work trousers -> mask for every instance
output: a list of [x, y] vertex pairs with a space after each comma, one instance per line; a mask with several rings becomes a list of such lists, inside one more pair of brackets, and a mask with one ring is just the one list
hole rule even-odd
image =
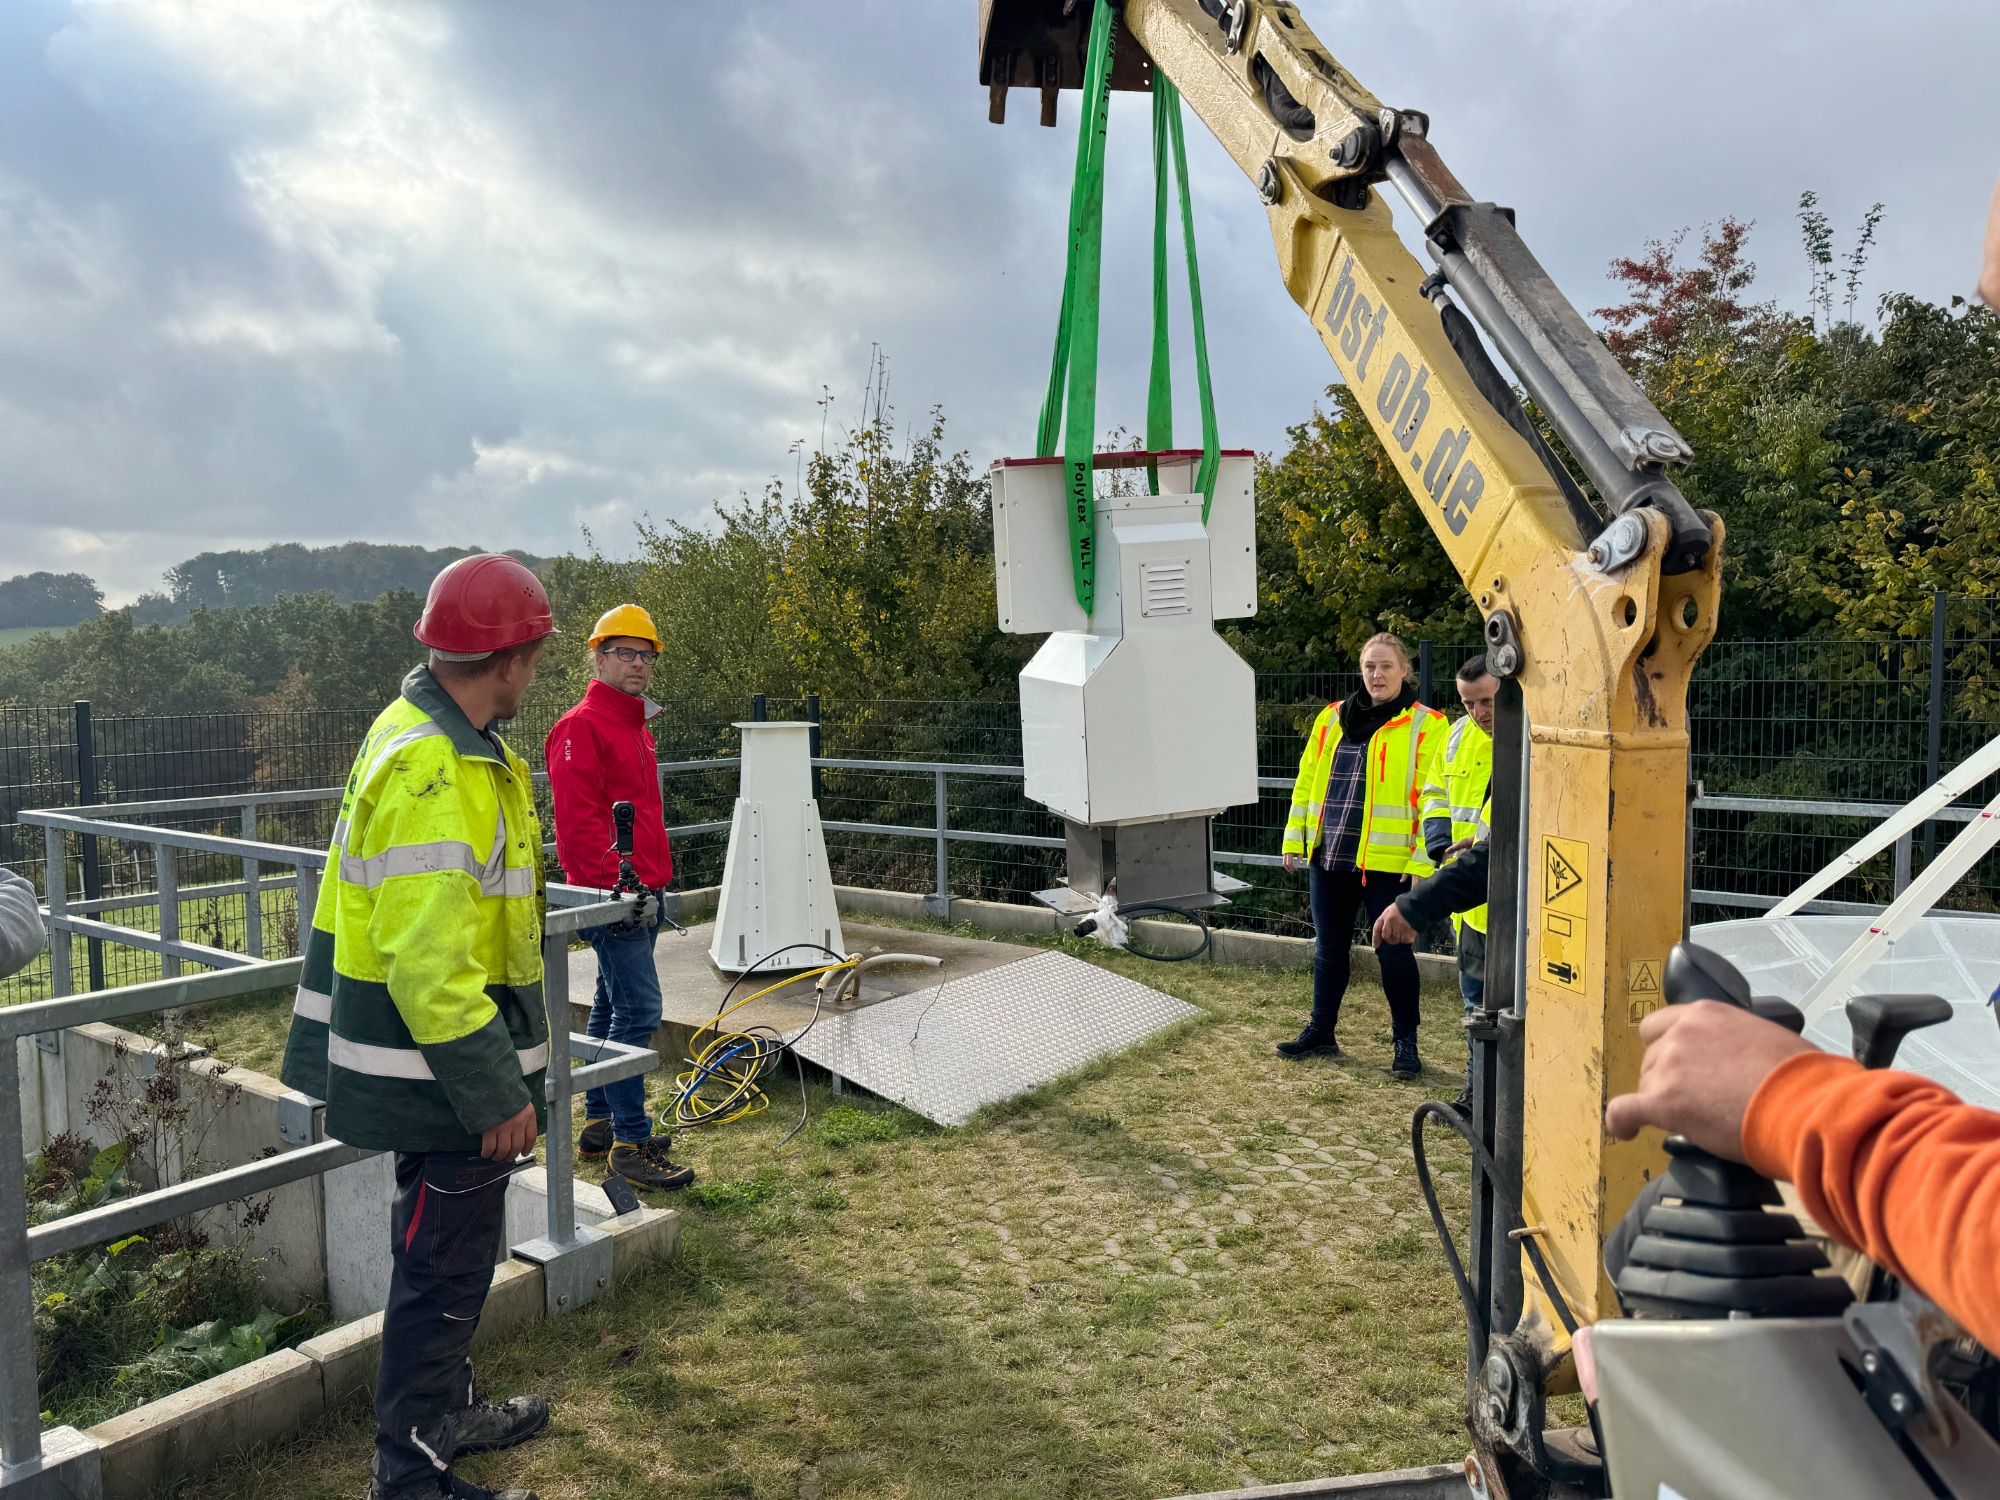
[[[594, 999], [586, 1029], [589, 1037], [649, 1048], [662, 1016], [662, 994], [654, 958], [658, 928], [655, 924], [621, 931], [605, 925], [583, 932], [597, 954], [598, 974]], [[614, 1141], [633, 1144], [650, 1138], [653, 1123], [647, 1113], [644, 1079], [636, 1076], [586, 1091], [585, 1119], [612, 1119]]]
[[[1457, 936], [1457, 969], [1465, 1015], [1468, 1019], [1482, 1006], [1485, 965], [1486, 935], [1461, 922]], [[1468, 1088], [1470, 1084], [1470, 1070], [1472, 1055], [1472, 1042], [1468, 1032], [1466, 1040], [1468, 1051]]]
[[[1370, 926], [1406, 887], [1405, 876], [1345, 869], [1325, 870], [1315, 861], [1309, 869], [1309, 900], [1316, 933], [1312, 1022], [1313, 1030], [1331, 1034], [1336, 1025], [1350, 975], [1350, 948], [1354, 940], [1356, 912], [1365, 910]], [[1385, 945], [1376, 950], [1392, 1022], [1392, 1034], [1398, 1039], [1415, 1037], [1419, 1015], [1419, 976], [1413, 948], [1407, 944]]]
[[391, 1220], [393, 1269], [384, 1319], [376, 1397], [378, 1429], [373, 1471], [376, 1491], [387, 1500], [434, 1495], [455, 1454], [452, 1414], [472, 1404], [472, 1375], [468, 1352], [504, 1244], [504, 1193], [513, 1165], [488, 1160], [473, 1152], [400, 1153], [396, 1159], [397, 1186]]

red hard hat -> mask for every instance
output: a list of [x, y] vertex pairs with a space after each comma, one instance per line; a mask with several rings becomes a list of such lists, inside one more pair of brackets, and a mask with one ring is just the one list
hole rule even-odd
[[521, 645], [557, 633], [545, 588], [533, 572], [515, 559], [501, 554], [476, 554], [456, 560], [441, 571], [430, 586], [424, 611], [412, 632], [421, 643], [442, 653], [478, 655]]

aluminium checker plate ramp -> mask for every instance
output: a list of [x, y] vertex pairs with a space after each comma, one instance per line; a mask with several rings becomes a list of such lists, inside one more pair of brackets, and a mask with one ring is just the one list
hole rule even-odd
[[876, 1003], [854, 1012], [823, 1015], [795, 1045], [800, 1056], [879, 1096], [897, 1102], [939, 1124], [961, 1126], [982, 1106], [1017, 1096], [1104, 1057], [1120, 1053], [1172, 1026], [1204, 1015], [1198, 1008], [1064, 953], [1047, 952]]

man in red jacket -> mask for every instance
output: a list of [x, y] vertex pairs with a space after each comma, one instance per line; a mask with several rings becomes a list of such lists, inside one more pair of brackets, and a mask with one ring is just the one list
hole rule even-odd
[[[628, 800], [635, 810], [633, 861], [640, 882], [661, 889], [673, 878], [654, 741], [645, 722], [659, 707], [644, 696], [662, 647], [649, 613], [627, 603], [604, 613], [589, 638], [593, 679], [582, 702], [554, 723], [544, 747], [554, 807], [557, 857], [570, 884], [609, 890], [619, 876], [612, 807]], [[662, 1016], [662, 998], [654, 956], [656, 922], [585, 929], [598, 960], [598, 977], [587, 1034], [633, 1045], [649, 1046]], [[586, 1159], [610, 1158], [608, 1170], [637, 1186], [681, 1188], [693, 1180], [692, 1170], [669, 1161], [670, 1132], [655, 1135], [646, 1107], [643, 1078], [635, 1077], [587, 1091], [579, 1151]]]

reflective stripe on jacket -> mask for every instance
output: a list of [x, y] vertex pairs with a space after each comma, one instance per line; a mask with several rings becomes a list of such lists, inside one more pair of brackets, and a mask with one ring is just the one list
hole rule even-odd
[[476, 729], [425, 668], [418, 667], [370, 729], [347, 781], [308, 938], [283, 1072], [286, 1085], [325, 1100], [327, 1135], [354, 1145], [401, 1151], [477, 1151], [481, 1134], [533, 1104], [540, 1123], [549, 1038], [541, 962], [541, 839], [526, 762]]
[[[1492, 739], [1468, 713], [1452, 724], [1423, 794], [1423, 816], [1427, 827], [1438, 819], [1450, 821], [1450, 843], [1481, 836], [1481, 809], [1488, 796], [1492, 761]], [[1483, 934], [1486, 930], [1486, 906], [1453, 916], [1454, 928], [1461, 921]]]
[[[1420, 835], [1420, 795], [1445, 736], [1446, 720], [1439, 712], [1417, 702], [1375, 731], [1368, 742], [1363, 817], [1356, 864], [1363, 871], [1422, 874], [1433, 868]], [[1286, 854], [1309, 856], [1318, 845], [1334, 751], [1342, 737], [1337, 704], [1330, 704], [1320, 713], [1309, 733], [1298, 771], [1282, 847]]]

